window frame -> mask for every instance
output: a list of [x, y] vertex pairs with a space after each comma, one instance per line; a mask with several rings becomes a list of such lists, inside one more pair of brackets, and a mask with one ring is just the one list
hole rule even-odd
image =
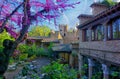
[[[105, 36], [104, 31], [104, 26], [101, 24], [97, 24], [99, 25], [93, 26], [91, 30], [92, 30], [91, 34], [91, 39], [93, 41], [102, 41], [104, 38], [104, 34]], [[101, 33], [101, 38], [99, 40], [98, 35], [99, 37], [98, 32], [98, 28], [102, 34]], [[94, 31], [94, 34], [92, 34], [93, 33]], [[101, 27], [102, 27], [102, 28], [101, 29]], [[94, 36], [93, 37], [93, 35], [94, 35]]]
[[[120, 18], [115, 19], [112, 23], [112, 39], [115, 40], [120, 40], [120, 38], [119, 35], [120, 37], [119, 31], [120, 33], [120, 28], [119, 21], [120, 23]], [[114, 38], [114, 33], [113, 35], [114, 31], [114, 26], [115, 22], [117, 26], [116, 26], [116, 30], [117, 36], [118, 37]], [[118, 24], [119, 25], [117, 25], [117, 24]]]
[[[83, 35], [83, 40], [85, 42], [89, 41], [89, 33], [88, 33], [89, 31], [88, 29], [83, 29], [83, 34], [82, 35]], [[87, 35], [88, 34], [88, 35]]]

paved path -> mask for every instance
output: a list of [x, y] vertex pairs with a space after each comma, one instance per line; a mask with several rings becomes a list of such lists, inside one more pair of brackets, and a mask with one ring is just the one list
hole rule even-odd
[[15, 75], [16, 75], [21, 71], [23, 67], [19, 67], [14, 71], [8, 71], [4, 74], [6, 78], [7, 79], [13, 79]]
[[33, 65], [34, 65], [38, 68], [40, 68], [44, 66], [49, 64], [50, 62], [51, 61], [47, 58], [39, 58], [37, 59], [33, 61], [32, 60]]
[[[50, 63], [50, 60], [47, 58], [39, 58], [35, 59], [33, 62], [32, 60], [32, 64], [38, 68], [40, 68]], [[15, 75], [16, 76], [22, 69], [22, 67], [18, 67], [15, 71], [7, 71], [5, 74], [6, 79], [13, 79]]]

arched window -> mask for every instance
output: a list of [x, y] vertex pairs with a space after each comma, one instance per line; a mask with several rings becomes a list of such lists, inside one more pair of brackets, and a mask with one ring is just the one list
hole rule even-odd
[[118, 19], [116, 19], [112, 24], [112, 35], [113, 39], [120, 39], [120, 18]]

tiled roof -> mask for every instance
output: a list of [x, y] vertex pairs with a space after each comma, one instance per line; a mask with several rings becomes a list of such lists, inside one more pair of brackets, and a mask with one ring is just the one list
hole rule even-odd
[[59, 40], [54, 38], [46, 38], [41, 41], [43, 42], [59, 42]]
[[41, 36], [36, 37], [32, 36], [34, 37], [27, 37], [27, 39], [44, 39], [49, 37], [39, 37]]
[[59, 42], [59, 40], [63, 38], [61, 36], [59, 32], [60, 31], [57, 31], [54, 33], [50, 35], [52, 36], [48, 37], [43, 37], [37, 36], [39, 37], [28, 37], [27, 39], [40, 40], [42, 40], [42, 42]]

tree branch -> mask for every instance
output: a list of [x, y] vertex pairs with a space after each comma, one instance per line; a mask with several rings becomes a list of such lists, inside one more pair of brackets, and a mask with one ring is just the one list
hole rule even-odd
[[19, 36], [16, 40], [15, 42], [19, 44], [24, 38], [26, 33], [27, 33], [28, 30], [30, 25], [28, 22], [29, 21], [29, 17], [27, 16], [30, 16], [30, 13], [28, 13], [28, 10], [30, 10], [30, 7], [29, 0], [24, 0], [24, 8], [23, 12], [24, 10], [24, 15], [22, 25], [22, 30], [20, 31], [20, 35]]
[[2, 23], [2, 27], [0, 29], [0, 33], [2, 33], [5, 26], [7, 22], [16, 11], [22, 6], [24, 2], [22, 3], [17, 7], [16, 6], [15, 10], [13, 10], [11, 14], [7, 17], [6, 18], [4, 22]]

